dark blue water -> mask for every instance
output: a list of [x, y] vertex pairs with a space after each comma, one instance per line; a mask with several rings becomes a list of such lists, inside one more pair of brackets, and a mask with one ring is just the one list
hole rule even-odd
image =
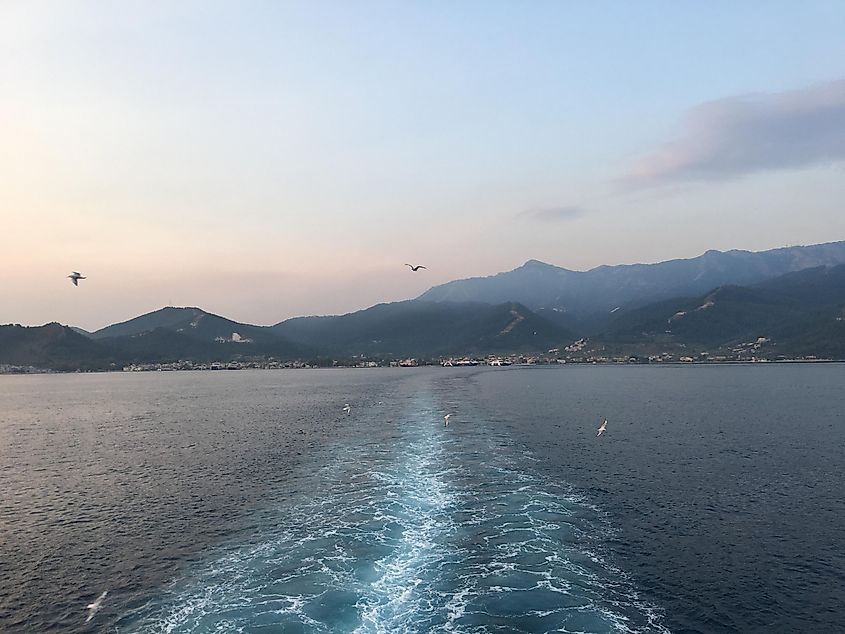
[[[0, 377], [0, 626], [4, 631], [223, 632], [704, 632], [839, 631], [844, 626], [842, 452], [845, 445], [844, 366], [610, 367], [241, 372], [17, 377]], [[85, 606], [106, 589], [110, 593], [89, 623]], [[595, 429], [606, 415], [609, 433], [596, 440]]]

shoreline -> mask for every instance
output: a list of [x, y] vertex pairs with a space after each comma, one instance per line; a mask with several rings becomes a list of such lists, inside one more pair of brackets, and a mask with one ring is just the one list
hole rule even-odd
[[272, 367], [253, 365], [248, 363], [236, 368], [224, 367], [219, 368], [201, 367], [167, 367], [185, 362], [154, 364], [143, 364], [133, 368], [97, 369], [89, 370], [79, 369], [61, 370], [4, 364], [0, 365], [0, 376], [57, 375], [82, 374], [122, 374], [160, 372], [224, 372], [251, 370], [256, 371], [307, 370], [372, 370], [428, 368], [436, 367], [447, 368], [504, 368], [609, 366], [614, 367], [675, 367], [788, 365], [844, 364], [845, 359], [758, 359], [754, 360], [685, 361], [624, 362], [616, 361], [575, 361], [493, 364], [484, 362], [456, 365], [445, 365], [441, 363], [418, 363], [414, 365], [382, 364], [362, 366], [358, 365], [323, 365], [309, 364]]

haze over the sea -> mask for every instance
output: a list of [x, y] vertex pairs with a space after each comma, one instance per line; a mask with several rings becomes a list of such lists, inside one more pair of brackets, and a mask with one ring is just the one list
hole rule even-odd
[[[845, 239], [845, 37], [845, 4], [838, 2], [587, 3], [517, 2], [384, 3], [380, 2], [221, 3], [105, 2], [43, 3], [11, 1], [0, 4], [0, 244], [0, 323], [39, 324], [54, 320], [94, 329], [167, 305], [196, 306], [245, 322], [267, 324], [295, 315], [346, 312], [380, 302], [414, 297], [436, 283], [511, 269], [532, 257], [571, 269], [695, 256], [708, 249], [761, 249]], [[77, 289], [64, 277], [76, 269], [88, 277]], [[429, 270], [411, 274], [404, 262], [427, 264]]]

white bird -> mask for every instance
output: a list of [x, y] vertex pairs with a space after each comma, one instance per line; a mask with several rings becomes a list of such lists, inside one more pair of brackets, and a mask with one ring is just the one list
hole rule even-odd
[[597, 437], [602, 435], [606, 430], [607, 424], [607, 419], [604, 419], [600, 427], [598, 428], [597, 433]]
[[449, 418], [450, 418], [452, 414], [451, 413], [444, 416], [444, 426], [448, 426], [449, 422]]
[[422, 265], [413, 265], [406, 263], [404, 264], [409, 267], [410, 267], [413, 272], [415, 272], [419, 270], [420, 269], [426, 269], [428, 268]]
[[350, 404], [347, 403], [343, 408], [343, 410], [346, 414], [350, 414], [351, 410], [351, 408]]
[[95, 615], [99, 610], [104, 599], [107, 595], [109, 591], [105, 591], [92, 603], [87, 605], [86, 608], [89, 612], [86, 623], [91, 621]]
[[79, 272], [75, 271], [71, 273], [73, 274], [66, 276], [71, 279], [72, 283], [76, 286], [78, 286], [78, 281], [82, 279], [86, 279], [86, 277], [81, 275]]

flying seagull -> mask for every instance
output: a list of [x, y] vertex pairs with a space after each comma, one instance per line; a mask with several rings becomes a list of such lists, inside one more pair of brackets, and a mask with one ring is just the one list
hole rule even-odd
[[448, 426], [449, 424], [449, 418], [450, 418], [452, 414], [451, 413], [444, 416], [444, 426]]
[[426, 269], [428, 268], [422, 265], [413, 265], [406, 263], [404, 264], [409, 267], [410, 267], [412, 271], [416, 272], [420, 269]]
[[107, 595], [109, 591], [105, 591], [92, 603], [87, 605], [86, 608], [89, 612], [86, 623], [91, 621], [95, 615], [99, 610], [104, 599]]
[[78, 286], [78, 281], [82, 279], [86, 279], [86, 277], [81, 275], [79, 272], [75, 271], [71, 273], [73, 274], [66, 276], [71, 279], [72, 283], [76, 286]]
[[350, 414], [351, 410], [351, 408], [350, 404], [347, 403], [343, 408], [343, 410], [346, 414]]
[[597, 433], [597, 437], [602, 435], [606, 430], [607, 424], [607, 419], [604, 419], [600, 427], [598, 428]]

